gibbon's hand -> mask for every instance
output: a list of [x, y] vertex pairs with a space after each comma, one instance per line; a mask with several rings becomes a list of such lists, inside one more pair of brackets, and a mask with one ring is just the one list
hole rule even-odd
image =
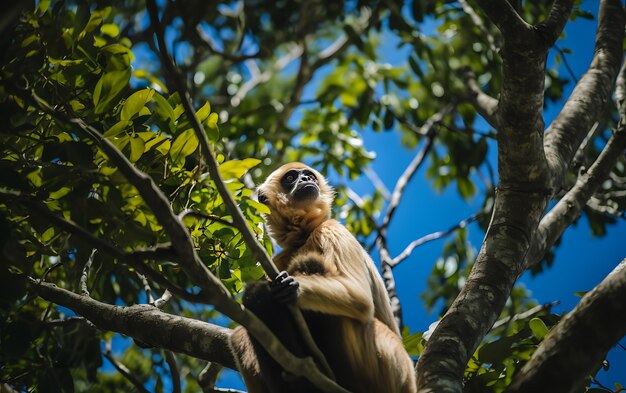
[[282, 304], [291, 304], [297, 302], [298, 294], [299, 284], [294, 277], [290, 276], [286, 271], [282, 271], [276, 276], [274, 280], [270, 282], [270, 291], [275, 301]]

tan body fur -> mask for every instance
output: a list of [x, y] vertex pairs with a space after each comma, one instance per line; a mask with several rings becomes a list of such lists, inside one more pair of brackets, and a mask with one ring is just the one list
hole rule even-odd
[[[267, 220], [271, 235], [284, 250], [273, 259], [279, 270], [287, 270], [299, 284], [299, 289], [297, 304], [301, 309], [328, 324], [320, 331], [312, 331], [327, 359], [336, 374], [339, 383], [355, 392], [416, 392], [416, 387], [412, 362], [403, 347], [383, 283], [371, 259], [358, 242], [341, 224], [330, 218], [330, 208], [334, 194], [321, 175], [300, 163], [292, 163], [279, 168], [259, 188], [271, 210]], [[246, 330], [238, 327], [231, 338], [231, 343], [249, 392], [253, 393], [270, 392], [261, 378], [259, 365]], [[319, 181], [320, 195], [316, 200], [299, 203], [283, 190], [279, 181], [286, 172], [295, 168], [306, 168], [314, 172]]]

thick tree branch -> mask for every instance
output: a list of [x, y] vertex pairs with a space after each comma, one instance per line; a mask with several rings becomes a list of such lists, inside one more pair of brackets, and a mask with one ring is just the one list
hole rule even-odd
[[500, 182], [496, 190], [493, 215], [479, 254], [465, 285], [430, 337], [417, 364], [418, 391], [423, 392], [461, 392], [464, 371], [468, 360], [500, 314], [515, 282], [522, 269], [524, 258], [531, 243], [531, 238], [548, 203], [550, 194], [548, 186], [549, 176], [548, 167], [543, 150], [543, 117], [545, 64], [549, 47], [544, 37], [523, 21], [507, 0], [477, 0], [478, 4], [501, 31], [504, 39], [504, 46], [501, 54], [503, 63], [503, 85], [496, 114], [498, 151], [498, 171]]
[[106, 304], [85, 296], [81, 296], [51, 284], [31, 279], [32, 289], [41, 297], [64, 307], [68, 308], [87, 319], [100, 329], [111, 331], [126, 335], [149, 345], [163, 348], [195, 357], [201, 359], [217, 362], [229, 368], [236, 369], [236, 365], [229, 348], [228, 341], [230, 330], [219, 326], [188, 318], [167, 314], [152, 306], [146, 305], [137, 305], [126, 307], [115, 306]]
[[580, 302], [549, 334], [515, 378], [507, 392], [514, 393], [545, 391], [560, 393], [582, 391], [587, 377], [602, 360], [611, 347], [615, 345], [626, 333], [626, 319], [622, 317], [626, 312], [626, 258], [597, 286], [584, 296]]
[[496, 129], [498, 128], [497, 120], [495, 115], [498, 107], [498, 100], [483, 92], [476, 79], [476, 75], [474, 73], [469, 67], [465, 67], [462, 71], [466, 86], [468, 89], [469, 98], [477, 111], [490, 125]]
[[550, 247], [555, 244], [563, 233], [580, 215], [582, 210], [593, 194], [608, 177], [618, 158], [623, 155], [626, 144], [626, 127], [621, 127], [612, 136], [600, 155], [588, 171], [579, 176], [575, 185], [566, 194], [542, 219], [534, 237], [532, 246], [526, 259], [526, 267], [539, 263]]
[[495, 24], [505, 37], [508, 35], [518, 35], [525, 31], [529, 31], [531, 27], [521, 17], [510, 3], [506, 0], [476, 0], [476, 2], [491, 21]]
[[613, 91], [613, 85], [622, 61], [622, 42], [624, 38], [624, 10], [620, 0], [601, 0], [599, 9], [598, 26], [594, 55], [590, 67], [580, 80], [561, 111], [557, 117], [547, 129], [544, 140], [545, 153], [553, 181], [552, 188], [555, 193], [561, 187], [561, 183], [579, 146], [589, 130], [607, 108]]
[[546, 47], [552, 47], [559, 37], [565, 26], [569, 18], [574, 2], [574, 0], [554, 0], [550, 12], [546, 19], [534, 27], [544, 36]]
[[526, 267], [539, 263], [548, 250], [571, 224], [578, 218], [581, 212], [594, 193], [609, 176], [618, 159], [623, 155], [626, 148], [626, 106], [624, 102], [626, 95], [626, 63], [624, 63], [619, 74], [616, 92], [616, 97], [620, 111], [621, 118], [619, 128], [611, 137], [601, 153], [589, 169], [585, 172], [580, 174], [575, 184], [542, 219], [538, 228], [534, 235], [532, 245], [526, 258]]

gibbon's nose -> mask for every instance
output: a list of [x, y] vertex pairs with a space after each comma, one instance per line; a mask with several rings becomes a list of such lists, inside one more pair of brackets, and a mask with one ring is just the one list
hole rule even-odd
[[313, 177], [310, 175], [302, 173], [301, 175], [300, 173], [300, 180], [303, 181], [308, 182], [313, 181]]

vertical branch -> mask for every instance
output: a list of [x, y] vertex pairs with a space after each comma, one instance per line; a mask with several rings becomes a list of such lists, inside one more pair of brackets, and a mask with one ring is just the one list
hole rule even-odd
[[[158, 9], [155, 0], [148, 0], [147, 5], [150, 18], [157, 40], [162, 64], [175, 82], [175, 90], [179, 93], [186, 116], [195, 132], [202, 150], [205, 154], [205, 160], [209, 170], [209, 174], [233, 219], [233, 223], [240, 232], [246, 244], [255, 256], [270, 279], [274, 279], [279, 272], [265, 249], [257, 239], [248, 225], [242, 212], [227, 188], [219, 172], [218, 165], [214, 153], [203, 126], [198, 119], [192, 104], [190, 95], [171, 58], [168, 53], [161, 24], [158, 15]], [[326, 360], [314, 341], [306, 323], [299, 309], [294, 305], [290, 305], [289, 309], [304, 340], [319, 366], [327, 376], [332, 376], [332, 372]]]
[[91, 253], [83, 268], [80, 280], [80, 294], [88, 297], [90, 296], [87, 283], [91, 266], [95, 255], [98, 250], [94, 248]]
[[164, 350], [165, 358], [169, 368], [173, 386], [172, 393], [181, 393], [181, 380], [180, 375], [176, 361], [175, 355], [169, 350]]

